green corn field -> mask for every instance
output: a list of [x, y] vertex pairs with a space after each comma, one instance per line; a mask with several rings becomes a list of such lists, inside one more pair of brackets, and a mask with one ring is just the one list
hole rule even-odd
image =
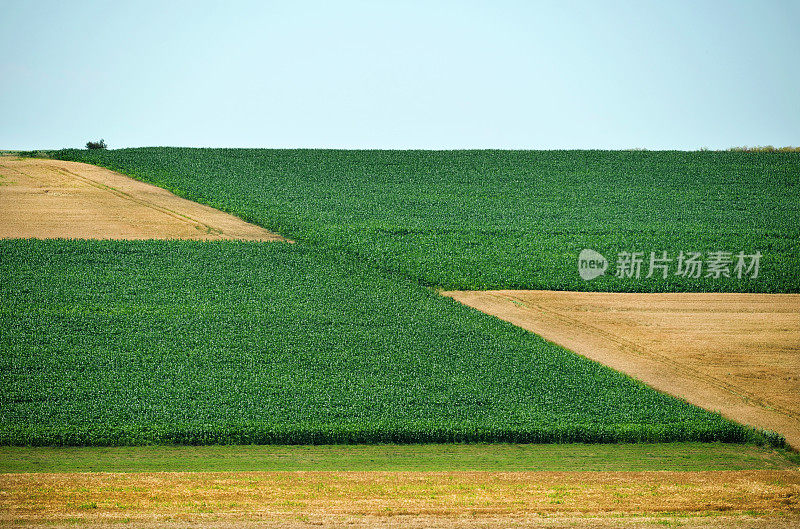
[[[365, 265], [403, 276], [423, 285], [455, 290], [510, 288], [650, 292], [800, 292], [800, 152], [565, 151], [393, 151], [143, 148], [106, 151], [67, 150], [54, 153], [56, 157], [101, 165], [172, 190], [176, 194], [211, 205], [300, 241], [350, 255]], [[763, 253], [759, 277], [683, 277], [674, 275], [633, 278], [607, 275], [586, 282], [577, 275], [577, 257], [583, 248], [595, 249], [611, 260], [621, 252], [666, 253], [675, 261], [681, 252]]]
[[657, 392], [632, 379], [554, 345], [526, 331], [460, 305], [411, 280], [366, 266], [350, 255], [301, 244], [228, 242], [146, 241], [3, 240], [0, 249], [0, 445], [250, 444], [289, 443], [559, 442], [713, 441], [783, 443], [780, 437], [732, 423], [718, 415]]

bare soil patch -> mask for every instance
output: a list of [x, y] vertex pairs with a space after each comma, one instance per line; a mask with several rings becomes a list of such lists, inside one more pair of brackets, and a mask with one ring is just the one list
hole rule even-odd
[[442, 292], [467, 305], [527, 329], [546, 339], [642, 381], [654, 388], [724, 415], [739, 422], [781, 433], [794, 448], [800, 448], [800, 294], [675, 293], [655, 294], [623, 293], [599, 293], [501, 290], [501, 291]]
[[43, 159], [25, 159], [3, 156], [0, 160], [0, 238], [147, 239], [168, 239], [281, 241], [285, 239], [267, 230], [210, 207], [181, 198], [161, 188], [137, 181], [109, 170], [82, 163]]
[[788, 527], [800, 518], [800, 471], [793, 470], [723, 472], [313, 472], [9, 474], [0, 476], [0, 524], [94, 525], [100, 526], [134, 522], [134, 526], [176, 524], [214, 526], [240, 526], [244, 525], [297, 526], [308, 525], [372, 527], [376, 526], [443, 527], [576, 526], [629, 527], [649, 526], [678, 518], [685, 527]]

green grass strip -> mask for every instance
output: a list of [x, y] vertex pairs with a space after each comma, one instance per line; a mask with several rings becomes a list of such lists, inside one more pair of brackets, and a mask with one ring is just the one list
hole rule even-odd
[[797, 455], [783, 450], [746, 445], [711, 443], [667, 443], [663, 444], [569, 444], [559, 445], [511, 444], [478, 444], [273, 446], [200, 446], [196, 447], [162, 446], [95, 448], [0, 447], [0, 473], [41, 472], [264, 471], [647, 471], [651, 470], [682, 471], [781, 469], [797, 468], [800, 462]]

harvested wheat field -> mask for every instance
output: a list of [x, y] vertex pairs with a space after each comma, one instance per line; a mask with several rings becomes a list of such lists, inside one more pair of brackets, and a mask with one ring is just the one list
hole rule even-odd
[[361, 527], [502, 527], [525, 526], [564, 527], [649, 527], [676, 523], [686, 527], [791, 527], [799, 520], [800, 470], [753, 471], [729, 472], [288, 472], [11, 474], [0, 476], [0, 524], [110, 526], [134, 525], [232, 527], [259, 525], [287, 527], [315, 525]]
[[208, 240], [234, 239], [258, 241], [284, 241], [282, 237], [223, 212], [179, 197], [161, 188], [137, 181], [112, 171], [83, 163], [44, 159], [28, 159], [3, 156], [0, 160], [0, 238], [145, 239], [185, 239]]
[[499, 290], [443, 293], [467, 305], [534, 332], [548, 340], [638, 379], [657, 389], [746, 424], [779, 432], [795, 448], [800, 447], [800, 294], [676, 293], [650, 294], [628, 293], [597, 293]]

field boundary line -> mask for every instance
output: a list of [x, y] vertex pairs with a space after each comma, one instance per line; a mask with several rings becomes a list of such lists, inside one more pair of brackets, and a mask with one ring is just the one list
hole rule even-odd
[[192, 224], [199, 229], [205, 228], [207, 233], [215, 235], [224, 235], [223, 231], [210, 225], [186, 215], [177, 212], [149, 201], [137, 198], [125, 192], [71, 171], [67, 169], [59, 167], [54, 167], [55, 172], [68, 175], [96, 188], [110, 193], [119, 197], [147, 207], [186, 223]]
[[[659, 363], [666, 364], [677, 372], [686, 374], [730, 393], [751, 404], [759, 406], [767, 410], [782, 414], [796, 420], [800, 420], [800, 416], [777, 405], [769, 404], [754, 394], [725, 382], [672, 359], [664, 355], [647, 350], [635, 342], [623, 338], [615, 334], [586, 323], [577, 320], [557, 311], [535, 304], [534, 307], [541, 312], [562, 322], [566, 325], [588, 331], [618, 345], [623, 351], [643, 357], [654, 359]], [[498, 299], [512, 299], [524, 309], [534, 311], [530, 304], [512, 295], [489, 294]]]
[[[605, 319], [594, 320], [591, 309], [585, 314], [580, 311], [582, 306], [592, 303], [590, 297], [572, 296], [568, 293], [528, 291], [498, 290], [478, 291], [443, 291], [439, 293], [467, 306], [526, 330], [549, 342], [634, 379], [653, 389], [723, 416], [739, 423], [779, 433], [796, 449], [800, 444], [800, 419], [795, 409], [787, 410], [779, 397], [767, 391], [762, 394], [753, 393], [761, 386], [752, 386], [735, 378], [720, 380], [727, 371], [715, 370], [701, 371], [704, 367], [703, 360], [692, 360], [675, 349], [676, 358], [669, 357], [671, 347], [675, 347], [669, 334], [641, 335], [642, 340], [656, 339], [652, 346], [657, 351], [650, 351], [651, 347], [636, 341], [638, 334], [624, 332], [625, 327], [619, 327], [619, 335], [613, 325], [601, 328]], [[722, 350], [716, 345], [710, 361], [714, 364]], [[568, 313], [572, 309], [577, 310], [575, 314]]]

